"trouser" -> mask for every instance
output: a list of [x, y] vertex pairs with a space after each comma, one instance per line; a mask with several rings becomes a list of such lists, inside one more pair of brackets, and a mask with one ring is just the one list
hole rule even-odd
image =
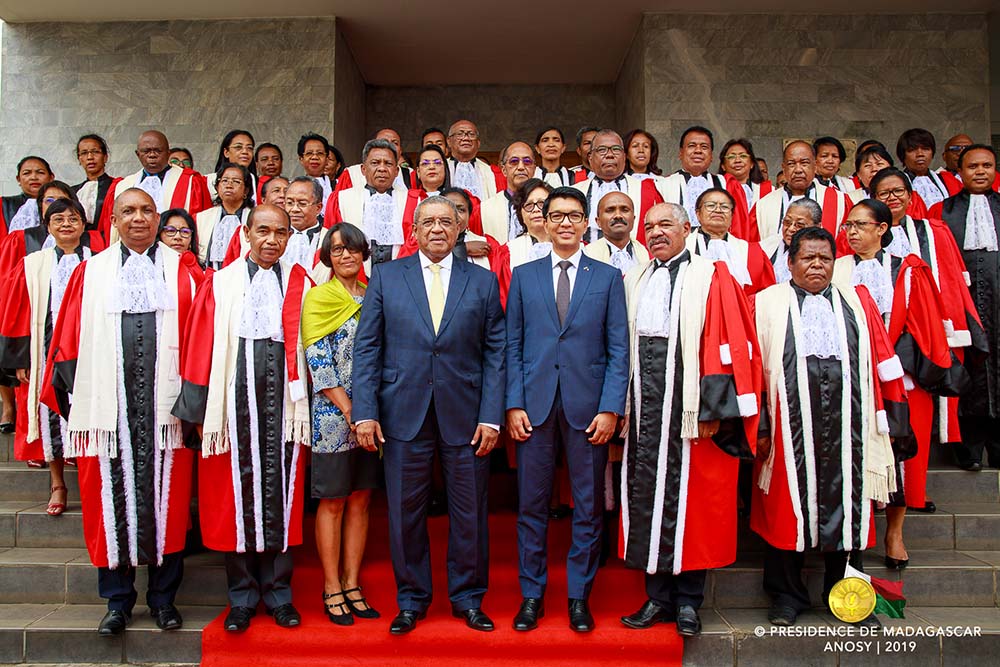
[[228, 552], [224, 555], [230, 605], [234, 607], [246, 607], [254, 609], [262, 599], [268, 611], [292, 602], [291, 582], [293, 570], [293, 559], [290, 552], [270, 551], [244, 553]]
[[450, 445], [441, 438], [433, 400], [420, 430], [412, 441], [399, 441], [387, 436], [383, 450], [389, 520], [390, 551], [397, 588], [397, 600], [400, 610], [425, 611], [432, 601], [432, 580], [427, 518], [432, 482], [432, 470], [435, 452], [439, 456], [445, 479], [449, 521], [447, 560], [448, 592], [453, 610], [462, 611], [480, 607], [488, 586], [489, 547], [488, 540], [487, 507], [489, 472], [489, 457], [475, 456], [476, 448], [468, 444]]
[[986, 416], [959, 416], [959, 424], [963, 442], [953, 444], [956, 459], [960, 466], [976, 462], [982, 463], [984, 449], [987, 454], [988, 466], [1000, 469], [1000, 419]]
[[707, 570], [693, 570], [682, 572], [678, 574], [668, 573], [645, 574], [645, 587], [648, 598], [656, 602], [661, 606], [669, 610], [674, 610], [687, 604], [698, 610], [704, 601], [704, 591], [707, 574]]
[[[799, 612], [809, 609], [811, 604], [808, 590], [802, 578], [802, 571], [805, 559], [805, 552], [779, 549], [767, 544], [764, 557], [763, 583], [765, 591], [771, 596], [774, 605], [791, 607]], [[844, 578], [845, 567], [848, 562], [857, 570], [862, 571], [862, 551], [830, 551], [823, 554], [825, 567], [822, 600], [825, 606], [830, 591], [837, 582]]]
[[604, 503], [605, 474], [608, 454], [607, 445], [595, 446], [589, 442], [587, 434], [570, 426], [563, 409], [561, 393], [557, 391], [550, 414], [542, 424], [534, 426], [529, 439], [517, 445], [519, 507], [518, 522], [519, 570], [522, 595], [529, 598], [543, 598], [547, 582], [547, 544], [548, 512], [557, 453], [560, 446], [564, 449], [574, 505], [572, 520], [572, 542], [567, 558], [568, 598], [587, 599], [599, 564]]
[[[147, 582], [146, 602], [150, 610], [173, 604], [183, 577], [184, 557], [182, 551], [164, 555], [162, 565], [147, 564]], [[98, 567], [98, 588], [100, 596], [108, 601], [108, 610], [123, 611], [131, 614], [138, 596], [134, 585], [137, 567], [122, 565], [114, 569]]]

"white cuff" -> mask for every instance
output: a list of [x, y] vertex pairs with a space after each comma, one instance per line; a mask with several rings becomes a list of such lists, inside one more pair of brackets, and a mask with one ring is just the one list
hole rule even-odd
[[965, 283], [967, 287], [971, 287], [971, 280], [970, 273], [967, 271], [963, 271], [963, 276]]
[[719, 348], [719, 352], [722, 365], [731, 365], [732, 363], [731, 349], [729, 344], [722, 344]]
[[915, 384], [912, 378], [909, 374], [905, 374], [902, 379], [904, 388], [906, 391], [910, 391], [915, 388]]
[[898, 356], [894, 354], [892, 357], [878, 364], [878, 374], [881, 381], [885, 382], [897, 379], [903, 376], [904, 373]]
[[949, 347], [956, 348], [968, 347], [972, 345], [971, 334], [970, 330], [964, 330], [960, 331], [956, 331], [948, 337]]
[[748, 394], [738, 395], [737, 398], [738, 405], [741, 417], [748, 417], [756, 415], [758, 412], [757, 394], [750, 393]]
[[294, 381], [289, 382], [289, 390], [290, 396], [293, 402], [296, 402], [305, 398], [305, 384], [301, 378]]
[[879, 410], [876, 414], [876, 420], [877, 424], [878, 432], [882, 434], [888, 434], [890, 430], [887, 417], [887, 414], [885, 410]]
[[945, 332], [947, 337], [950, 338], [955, 335], [955, 330], [952, 319], [943, 319], [942, 321]]
[[488, 427], [495, 431], [499, 432], [500, 428], [499, 425], [488, 423], [484, 423], [480, 422], [479, 425]]

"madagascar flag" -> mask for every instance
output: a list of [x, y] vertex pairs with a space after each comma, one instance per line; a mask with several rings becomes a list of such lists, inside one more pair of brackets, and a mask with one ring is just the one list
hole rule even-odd
[[902, 591], [903, 587], [903, 581], [891, 581], [871, 576], [854, 568], [848, 563], [845, 572], [845, 577], [856, 577], [868, 581], [872, 586], [876, 594], [876, 603], [872, 614], [881, 614], [891, 618], [905, 618], [903, 611], [906, 601]]

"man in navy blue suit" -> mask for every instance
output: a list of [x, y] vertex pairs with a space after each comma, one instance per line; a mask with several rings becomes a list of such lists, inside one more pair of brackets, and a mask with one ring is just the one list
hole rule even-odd
[[481, 608], [488, 581], [487, 489], [489, 452], [495, 447], [502, 418], [505, 381], [505, 347], [504, 320], [496, 275], [471, 263], [456, 261], [452, 253], [459, 231], [457, 210], [450, 200], [436, 195], [423, 201], [414, 212], [414, 230], [420, 251], [407, 258], [375, 266], [368, 288], [355, 340], [353, 409], [359, 444], [370, 451], [383, 447], [389, 517], [390, 546], [400, 611], [389, 627], [392, 634], [408, 633], [425, 614], [432, 597], [427, 517], [433, 458], [437, 451], [446, 477], [449, 515], [448, 585], [453, 614], [475, 630], [491, 631], [494, 624]]
[[572, 187], [554, 189], [544, 204], [545, 226], [552, 244], [552, 254], [514, 269], [507, 306], [507, 427], [517, 444], [519, 506], [518, 531], [520, 583], [524, 600], [514, 621], [514, 630], [533, 630], [544, 613], [543, 599], [547, 580], [546, 539], [549, 503], [557, 452], [562, 449], [567, 463], [574, 504], [571, 547], [567, 561], [570, 627], [577, 632], [589, 632], [595, 625], [587, 603], [599, 561], [608, 442], [624, 412], [629, 373], [627, 312], [622, 278], [619, 270], [583, 255], [581, 242], [588, 223], [587, 196]]

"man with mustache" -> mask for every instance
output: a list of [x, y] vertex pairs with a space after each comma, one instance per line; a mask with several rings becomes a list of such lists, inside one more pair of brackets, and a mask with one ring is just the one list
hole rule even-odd
[[536, 166], [533, 150], [526, 142], [516, 141], [505, 148], [501, 155], [501, 169], [506, 180], [506, 187], [502, 193], [495, 195], [483, 202], [480, 211], [483, 229], [483, 233], [503, 244], [525, 232], [525, 227], [519, 219], [513, 203], [514, 195], [523, 184], [535, 174]]
[[602, 237], [586, 246], [584, 251], [587, 256], [618, 268], [624, 276], [633, 266], [645, 264], [650, 258], [648, 249], [632, 237], [635, 220], [635, 210], [632, 200], [627, 194], [620, 192], [611, 192], [603, 196], [598, 203], [597, 222], [602, 232]]
[[723, 262], [712, 263], [685, 248], [690, 226], [684, 206], [667, 202], [652, 207], [645, 218], [645, 233], [652, 260], [646, 265], [633, 268], [625, 278], [629, 322], [632, 374], [621, 487], [625, 566], [645, 571], [646, 603], [636, 612], [620, 619], [628, 628], [645, 629], [661, 622], [675, 622], [682, 637], [700, 634], [701, 624], [697, 611], [703, 600], [707, 569], [730, 565], [736, 558], [737, 508], [737, 483], [740, 453], [751, 453], [756, 442], [760, 388], [760, 359], [747, 300]]

